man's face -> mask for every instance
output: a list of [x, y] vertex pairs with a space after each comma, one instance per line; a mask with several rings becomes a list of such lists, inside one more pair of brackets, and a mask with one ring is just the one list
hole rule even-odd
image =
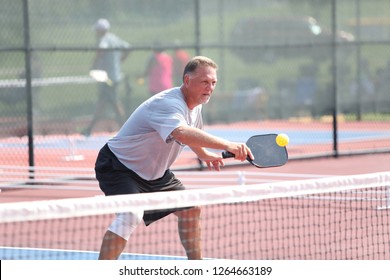
[[217, 81], [217, 70], [209, 66], [199, 66], [194, 73], [187, 75], [184, 80], [184, 85], [188, 91], [188, 95], [186, 96], [187, 100], [186, 101], [189, 108], [191, 109], [199, 105], [208, 103], [216, 85]]

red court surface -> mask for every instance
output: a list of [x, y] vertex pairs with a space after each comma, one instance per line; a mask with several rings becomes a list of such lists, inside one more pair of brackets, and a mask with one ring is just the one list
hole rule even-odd
[[[330, 157], [317, 159], [295, 160], [290, 160], [285, 166], [263, 169], [259, 169], [249, 164], [237, 165], [226, 165], [216, 176], [223, 176], [223, 172], [237, 171], [264, 172], [268, 174], [266, 178], [276, 180], [292, 180], [301, 179], [299, 174], [303, 174], [302, 178], [306, 178], [315, 177], [315, 175], [328, 175], [330, 176], [359, 174], [388, 171], [390, 170], [390, 153], [383, 154], [360, 155], [352, 156], [344, 156], [337, 158]], [[4, 202], [42, 200], [81, 197], [87, 197], [102, 194], [98, 188], [97, 181], [95, 190], [88, 191], [78, 190], [56, 190], [54, 186], [50, 189], [28, 189], [18, 188], [14, 190], [3, 190], [0, 194], [0, 201]], [[206, 186], [213, 187], [213, 183], [207, 181], [203, 183]], [[231, 158], [224, 161], [230, 163], [235, 162]], [[208, 173], [212, 172], [217, 173], [217, 171], [210, 171], [205, 169], [203, 172]], [[199, 176], [198, 171], [196, 176]]]

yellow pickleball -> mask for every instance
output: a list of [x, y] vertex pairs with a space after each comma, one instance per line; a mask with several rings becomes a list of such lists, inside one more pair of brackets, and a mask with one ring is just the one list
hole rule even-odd
[[288, 146], [289, 140], [289, 136], [288, 138], [287, 134], [282, 133], [277, 135], [276, 140], [277, 145], [281, 146], [282, 147], [286, 146], [287, 144]]

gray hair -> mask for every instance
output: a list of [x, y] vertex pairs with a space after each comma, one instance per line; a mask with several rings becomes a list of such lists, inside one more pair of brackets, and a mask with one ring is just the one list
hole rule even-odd
[[184, 76], [189, 73], [194, 73], [199, 66], [209, 66], [217, 70], [218, 69], [218, 65], [211, 59], [207, 57], [203, 56], [195, 56], [189, 61], [185, 67], [183, 74], [183, 79], [184, 81]]

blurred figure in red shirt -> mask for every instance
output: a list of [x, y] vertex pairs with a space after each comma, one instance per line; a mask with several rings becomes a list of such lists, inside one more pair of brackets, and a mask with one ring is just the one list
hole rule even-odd
[[190, 59], [190, 55], [183, 49], [180, 48], [179, 43], [176, 43], [178, 47], [174, 50], [173, 59], [173, 79], [175, 86], [179, 86], [182, 84], [183, 80], [183, 72], [186, 65]]
[[172, 88], [173, 86], [172, 78], [173, 68], [173, 60], [171, 56], [160, 46], [156, 45], [153, 53], [149, 59], [143, 77], [147, 77], [149, 85], [149, 91], [151, 95], [153, 95], [166, 89]]

